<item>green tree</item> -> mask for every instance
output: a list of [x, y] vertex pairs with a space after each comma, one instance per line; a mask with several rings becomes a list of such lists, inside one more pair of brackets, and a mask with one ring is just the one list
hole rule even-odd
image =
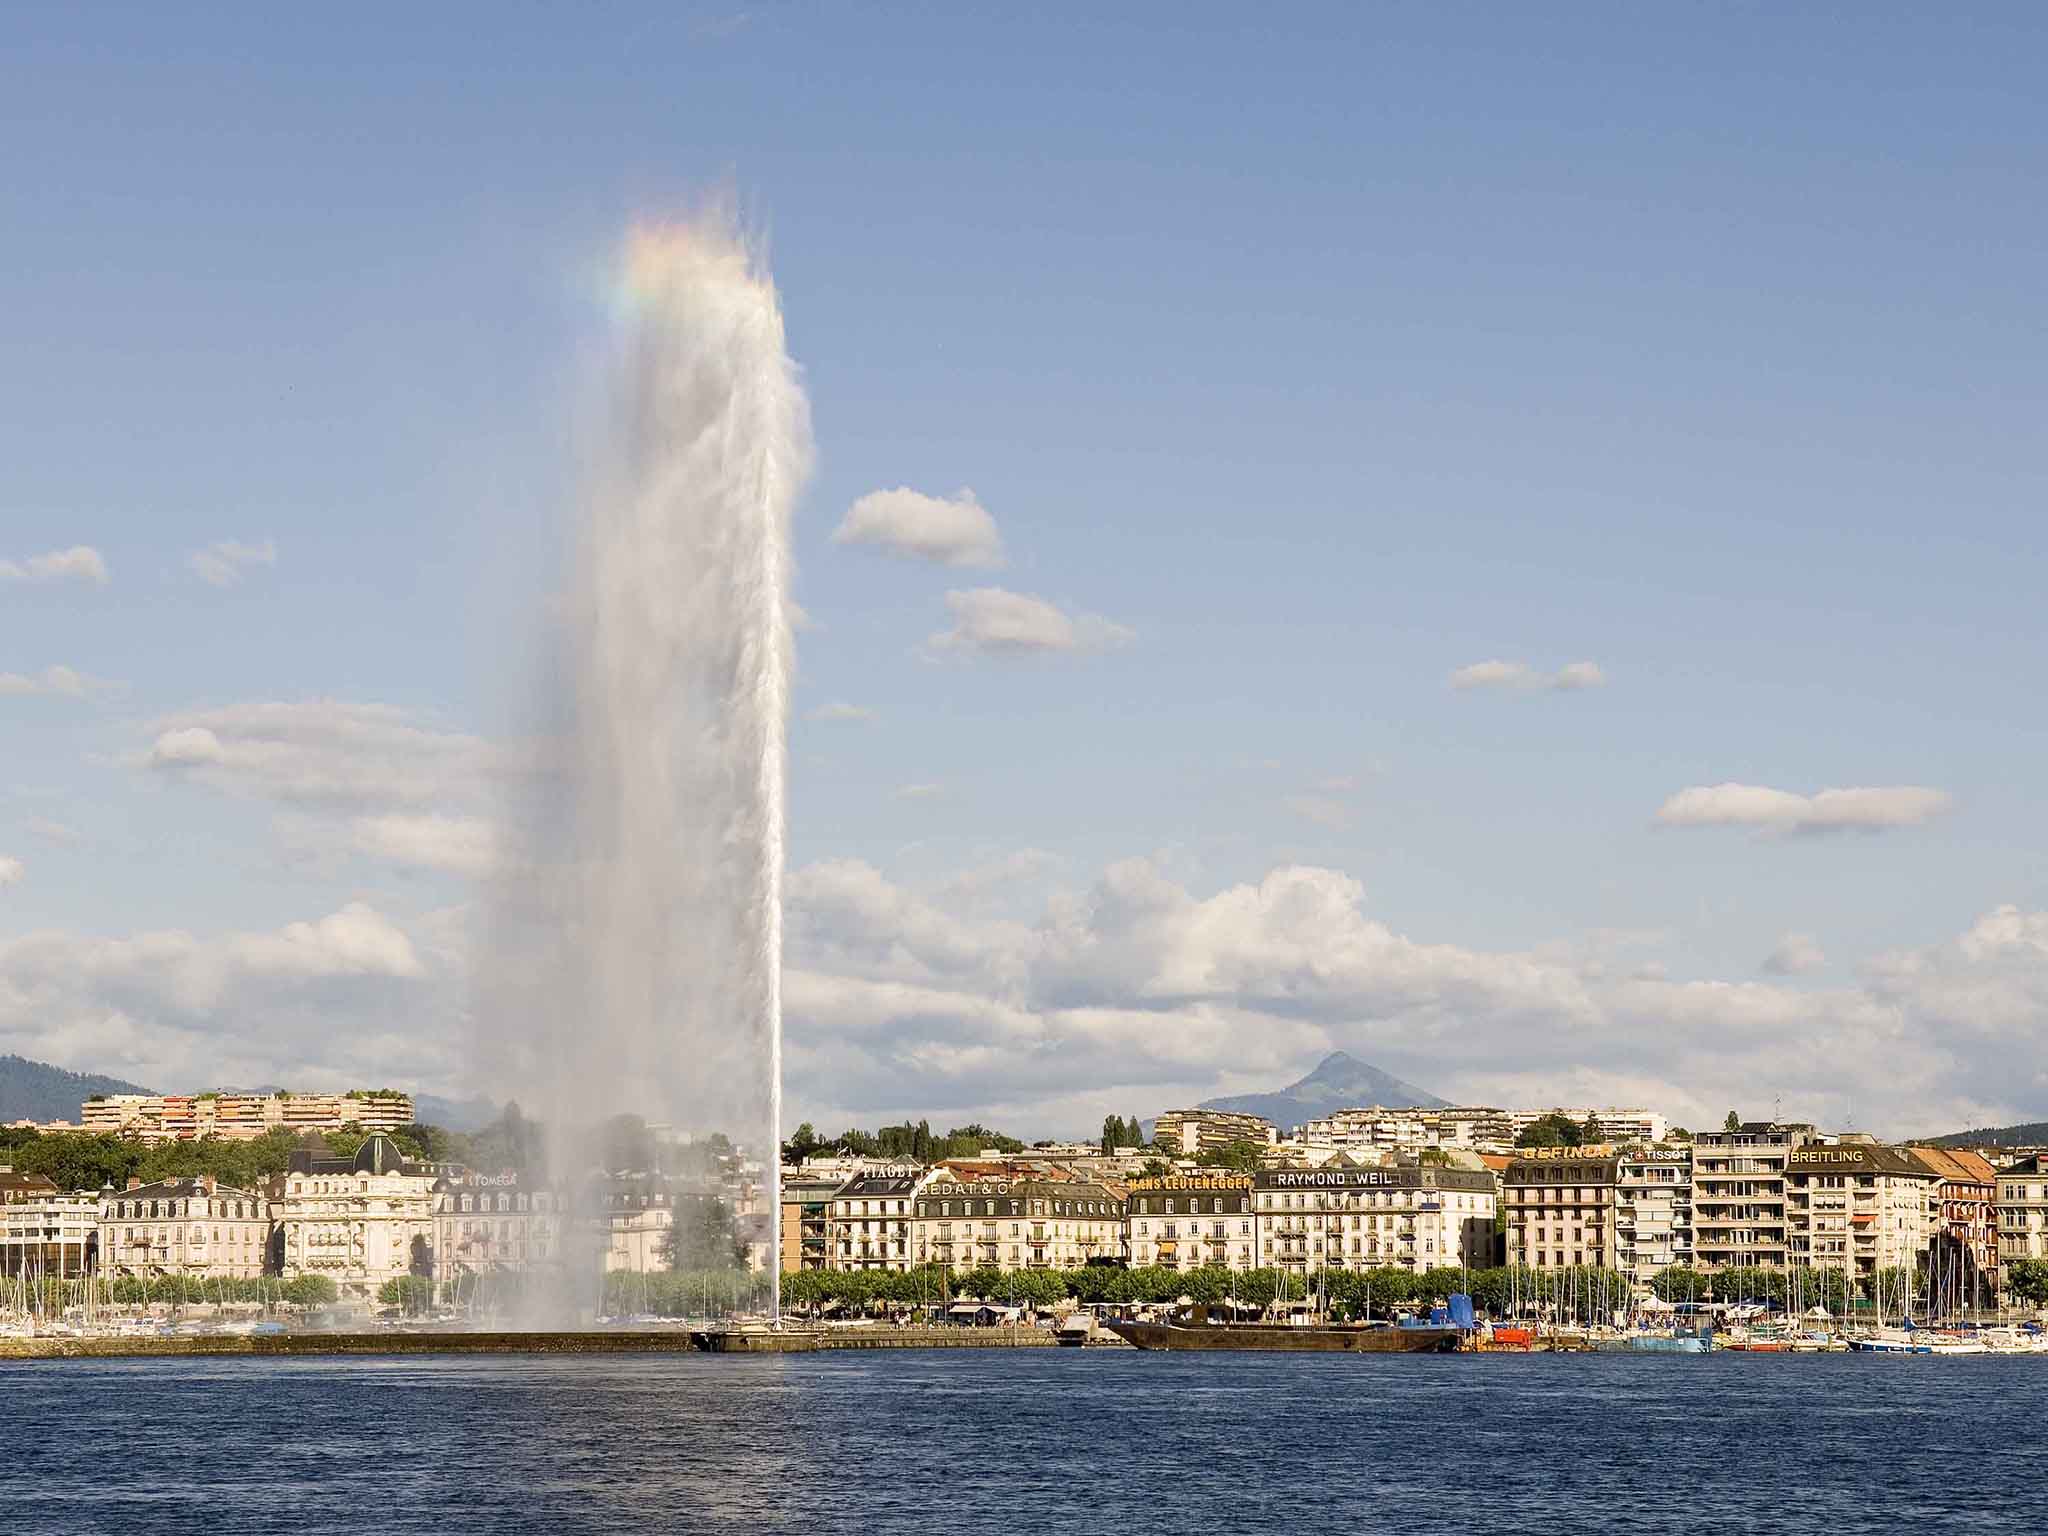
[[370, 1135], [358, 1123], [351, 1121], [339, 1128], [322, 1133], [330, 1155], [337, 1158], [352, 1159]]
[[722, 1272], [746, 1266], [747, 1253], [730, 1206], [714, 1195], [680, 1195], [675, 1198], [672, 1224], [661, 1238], [657, 1253], [669, 1269], [687, 1268]]
[[1589, 1111], [1579, 1130], [1580, 1144], [1595, 1144], [1601, 1141], [1601, 1130], [1597, 1116], [1593, 1112]]
[[817, 1152], [823, 1145], [811, 1122], [802, 1122], [783, 1146], [783, 1160], [787, 1163], [800, 1163]]
[[1729, 1109], [1726, 1114], [1723, 1125], [1724, 1132], [1732, 1133], [1740, 1130], [1742, 1123], [1738, 1113], [1733, 1109]]
[[2003, 1280], [2010, 1294], [2031, 1305], [2048, 1307], [2048, 1259], [2015, 1259], [2007, 1262], [2003, 1269]]
[[378, 1300], [383, 1305], [400, 1307], [408, 1315], [420, 1315], [430, 1310], [433, 1302], [433, 1282], [426, 1277], [409, 1274], [385, 1282], [379, 1289]]
[[1260, 1166], [1262, 1148], [1256, 1143], [1240, 1139], [1223, 1148], [1206, 1150], [1197, 1154], [1195, 1161], [1201, 1166], [1224, 1168], [1247, 1173], [1255, 1173]]
[[1534, 1120], [1518, 1135], [1516, 1145], [1523, 1147], [1575, 1147], [1581, 1144], [1583, 1139], [1581, 1127], [1560, 1112], [1552, 1111]]
[[300, 1275], [284, 1281], [280, 1289], [281, 1298], [286, 1302], [305, 1307], [333, 1305], [339, 1297], [335, 1282], [330, 1277], [319, 1275]]

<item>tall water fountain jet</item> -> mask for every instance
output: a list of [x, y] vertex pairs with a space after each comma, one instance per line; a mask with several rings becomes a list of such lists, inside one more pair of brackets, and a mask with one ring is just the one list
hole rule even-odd
[[[549, 1181], [563, 1191], [610, 1167], [592, 1128], [625, 1111], [681, 1132], [723, 1131], [764, 1165], [770, 1316], [780, 1310], [777, 1254], [786, 734], [792, 658], [789, 535], [792, 505], [810, 466], [809, 414], [766, 266], [727, 216], [715, 213], [680, 225], [637, 229], [625, 244], [618, 277], [620, 323], [604, 426], [575, 527], [572, 566], [545, 703], [544, 761], [513, 815], [512, 846], [493, 906], [489, 972], [478, 984], [479, 1027], [503, 1046], [512, 1091], [551, 1127]], [[571, 1273], [603, 1267], [594, 1251], [569, 1257]], [[676, 1268], [696, 1262], [684, 1239]]]

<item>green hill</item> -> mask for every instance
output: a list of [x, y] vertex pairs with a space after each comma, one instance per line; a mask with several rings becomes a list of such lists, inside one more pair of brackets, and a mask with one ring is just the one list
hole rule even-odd
[[82, 1102], [93, 1094], [148, 1094], [154, 1090], [104, 1075], [76, 1073], [11, 1054], [0, 1056], [0, 1123], [19, 1119], [77, 1121]]
[[2029, 1146], [2048, 1145], [2048, 1120], [1991, 1128], [1982, 1128], [1949, 1134], [1932, 1139], [1927, 1144], [1937, 1147]]

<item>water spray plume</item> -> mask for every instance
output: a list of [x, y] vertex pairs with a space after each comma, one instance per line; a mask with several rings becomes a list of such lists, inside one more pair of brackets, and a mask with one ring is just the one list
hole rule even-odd
[[[499, 881], [491, 975], [478, 991], [482, 1025], [503, 1043], [516, 1088], [558, 1128], [591, 1127], [620, 1112], [696, 1134], [720, 1129], [763, 1164], [771, 1277], [777, 1258], [786, 735], [792, 654], [789, 536], [791, 508], [810, 467], [808, 413], [772, 280], [730, 217], [717, 213], [683, 223], [636, 227], [623, 245], [616, 283], [618, 325], [603, 430], [578, 513], [558, 654], [546, 697], [548, 759], [514, 817], [521, 856]], [[558, 1187], [586, 1177], [602, 1159], [591, 1143], [556, 1137], [550, 1171]]]

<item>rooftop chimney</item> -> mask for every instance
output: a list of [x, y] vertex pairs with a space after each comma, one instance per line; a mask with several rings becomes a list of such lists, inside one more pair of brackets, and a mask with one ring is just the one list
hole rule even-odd
[[129, 1190], [133, 1190], [140, 1187], [142, 1182], [138, 1176], [129, 1176], [125, 1184], [125, 1189]]

